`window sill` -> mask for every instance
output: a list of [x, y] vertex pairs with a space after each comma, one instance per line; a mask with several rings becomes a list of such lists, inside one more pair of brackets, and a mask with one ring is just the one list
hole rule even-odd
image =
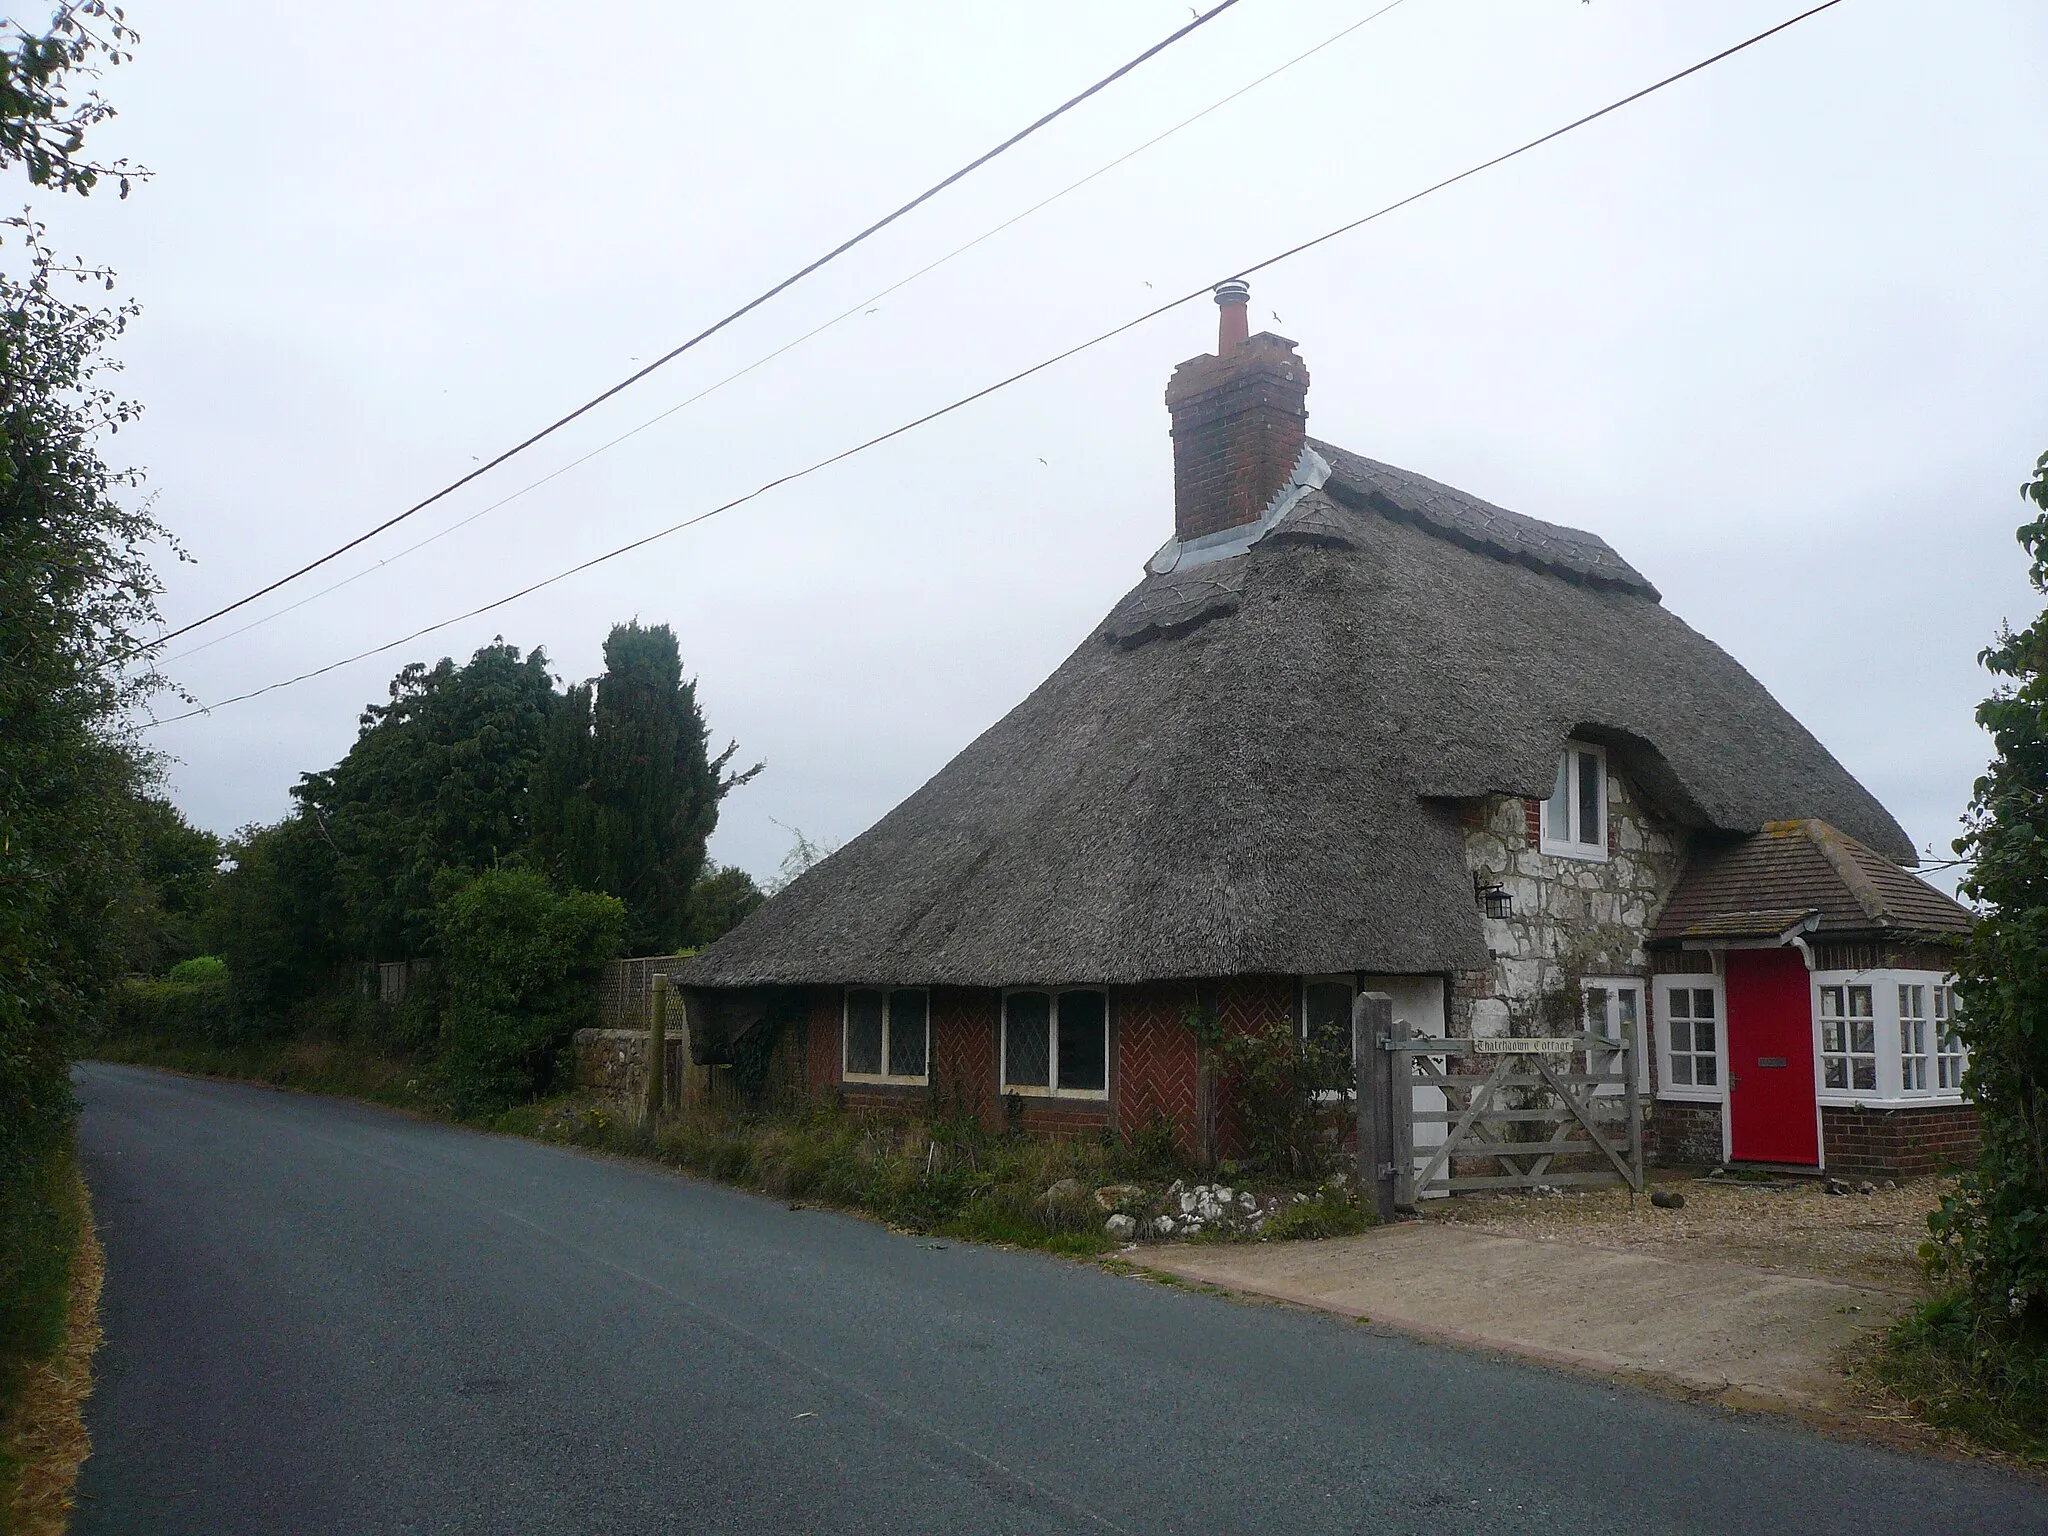
[[1921, 1107], [1936, 1108], [1964, 1107], [1972, 1103], [1959, 1092], [1936, 1092], [1887, 1098], [1871, 1094], [1853, 1096], [1824, 1092], [1819, 1097], [1820, 1106], [1827, 1108], [1884, 1111]]
[[1694, 1090], [1659, 1088], [1653, 1096], [1661, 1102], [1720, 1105], [1724, 1102], [1724, 1096], [1718, 1088]]
[[904, 1077], [845, 1073], [842, 1077], [843, 1084], [865, 1087], [878, 1087], [916, 1089], [929, 1088], [930, 1077]]
[[1544, 842], [1539, 845], [1539, 850], [1543, 855], [1582, 863], [1604, 863], [1609, 861], [1610, 855], [1605, 845], [1561, 844]]
[[1003, 1096], [1016, 1095], [1028, 1099], [1050, 1101], [1075, 1101], [1085, 1103], [1103, 1103], [1109, 1099], [1108, 1090], [1077, 1090], [1073, 1089], [1057, 1090], [1043, 1087], [1005, 1085], [1002, 1090]]

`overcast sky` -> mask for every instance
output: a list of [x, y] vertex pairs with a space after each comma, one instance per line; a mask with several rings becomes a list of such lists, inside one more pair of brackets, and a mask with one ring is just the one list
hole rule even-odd
[[[2028, 614], [2015, 490], [2048, 440], [2047, 7], [1850, 1], [1651, 100], [1255, 278], [1253, 323], [1295, 338], [1311, 371], [1310, 431], [1535, 516], [1597, 531], [1660, 587], [1670, 608], [1735, 654], [1895, 812], [1919, 846], [1945, 850], [1987, 749], [1970, 716], [1986, 685], [1974, 658], [2002, 621]], [[60, 245], [112, 263], [146, 311], [122, 350], [146, 417], [113, 448], [141, 466], [192, 564], [166, 565], [166, 619], [189, 620], [403, 507], [659, 353], [1187, 20], [1182, 0], [1011, 4], [388, 4], [130, 3], [140, 57], [103, 83], [122, 113], [95, 144], [156, 171], [135, 197], [48, 207]], [[458, 612], [895, 425], [1129, 316], [1546, 131], [1793, 13], [1794, 0], [1412, 0], [886, 299], [866, 298], [1366, 16], [1383, 0], [1243, 0], [1235, 9], [910, 218], [540, 448], [238, 620], [272, 614], [343, 575], [363, 578], [238, 636], [228, 622], [172, 647], [172, 676], [205, 702], [276, 680]], [[586, 677], [614, 620], [672, 623], [716, 735], [768, 769], [728, 802], [713, 853], [767, 875], [798, 828], [838, 844], [869, 825], [1014, 704], [1086, 635], [1171, 528], [1170, 454], [1161, 391], [1175, 362], [1214, 345], [1213, 306], [1184, 308], [939, 423], [501, 611], [303, 685], [153, 732], [187, 814], [220, 832], [282, 815], [296, 775], [334, 763], [398, 666], [505, 638]], [[413, 555], [384, 561], [665, 411], [852, 305], [854, 317]]]

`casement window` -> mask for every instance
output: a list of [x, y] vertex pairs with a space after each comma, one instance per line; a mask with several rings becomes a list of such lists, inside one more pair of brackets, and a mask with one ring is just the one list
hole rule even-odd
[[1300, 1026], [1304, 1040], [1324, 1042], [1342, 1049], [1348, 1056], [1353, 1046], [1352, 1014], [1356, 988], [1353, 978], [1346, 976], [1307, 977], [1302, 983]]
[[1933, 1029], [1937, 1050], [1937, 1089], [1944, 1092], [1960, 1092], [1968, 1055], [1955, 1027], [1954, 987], [1944, 984], [1932, 987], [1933, 1015]]
[[1873, 988], [1866, 984], [1821, 985], [1819, 989], [1819, 1007], [1823, 1090], [1875, 1093], [1877, 1086], [1876, 1024]]
[[1927, 1091], [1929, 1086], [1930, 1046], [1932, 1040], [1928, 1015], [1927, 986], [1901, 983], [1897, 986], [1901, 1074], [1901, 1090], [1909, 1094]]
[[1002, 1037], [1002, 1088], [1005, 1093], [1102, 1099], [1107, 1097], [1109, 1052], [1107, 993], [1099, 989], [1016, 989], [1005, 994]]
[[1678, 977], [1660, 981], [1662, 1070], [1659, 1091], [1665, 1097], [1718, 1100], [1722, 1097], [1722, 1076], [1719, 1065], [1721, 1030], [1720, 993], [1708, 977]]
[[928, 1084], [929, 1040], [929, 995], [922, 989], [849, 988], [845, 995], [843, 1031], [843, 1076], [846, 1081], [923, 1085]]
[[1887, 1105], [1959, 1101], [1966, 1056], [1954, 1034], [1954, 992], [1948, 978], [1938, 971], [1877, 968], [1815, 973], [1814, 994], [1818, 1038], [1817, 1091], [1822, 1104]]
[[1599, 746], [1569, 740], [1559, 757], [1553, 792], [1541, 807], [1541, 852], [1564, 857], [1600, 861], [1607, 859], [1607, 823], [1608, 803], [1605, 750]]
[[[1603, 1035], [1617, 1041], [1632, 1041], [1636, 1049], [1636, 1072], [1639, 1089], [1648, 1087], [1647, 1060], [1642, 1056], [1643, 984], [1635, 978], [1589, 978], [1582, 983], [1583, 1028], [1587, 1033]], [[1586, 1064], [1589, 1075], [1613, 1075], [1619, 1072], [1623, 1057], [1619, 1050], [1606, 1051], [1594, 1049], [1587, 1052]], [[1598, 1085], [1593, 1092], [1607, 1096], [1625, 1092], [1624, 1084]]]

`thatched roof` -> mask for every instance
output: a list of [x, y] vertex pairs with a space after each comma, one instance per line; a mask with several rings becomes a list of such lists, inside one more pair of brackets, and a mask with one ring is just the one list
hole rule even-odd
[[1762, 937], [1789, 929], [1783, 909], [1795, 907], [1817, 919], [1814, 930], [1822, 939], [1871, 934], [1900, 934], [1959, 939], [1971, 930], [1970, 912], [1873, 849], [1818, 819], [1776, 821], [1734, 844], [1701, 852], [1691, 861], [1661, 913], [1652, 933], [1653, 942]]
[[1493, 792], [1546, 796], [1567, 734], [1597, 738], [1652, 805], [1683, 824], [1747, 833], [1782, 817], [1820, 817], [1901, 860], [1912, 846], [1885, 810], [1729, 656], [1661, 607], [1653, 587], [1597, 537], [1513, 514], [1418, 476], [1316, 443], [1332, 472], [1247, 553], [1182, 573], [1146, 577], [1046, 682], [880, 822], [808, 873], [684, 968], [677, 979], [694, 986], [866, 982], [983, 985], [1337, 971], [1432, 972], [1486, 961], [1454, 800]]

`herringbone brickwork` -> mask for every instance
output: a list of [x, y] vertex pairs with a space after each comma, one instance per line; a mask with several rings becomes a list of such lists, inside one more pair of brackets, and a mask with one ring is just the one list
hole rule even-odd
[[1176, 1144], [1187, 1153], [1195, 1149], [1197, 1102], [1198, 1050], [1185, 1019], [1197, 1000], [1193, 982], [1161, 983], [1122, 988], [1117, 994], [1116, 1125], [1127, 1139], [1145, 1128], [1157, 1113], [1173, 1125]]

